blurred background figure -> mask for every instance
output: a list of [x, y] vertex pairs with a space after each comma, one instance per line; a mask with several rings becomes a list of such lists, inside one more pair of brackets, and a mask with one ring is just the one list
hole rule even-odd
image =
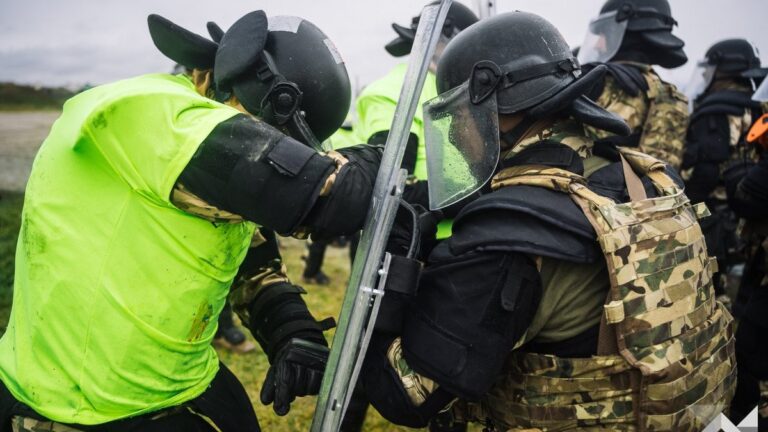
[[[450, 9], [428, 73], [414, 118], [402, 167], [409, 171], [410, 178], [403, 196], [406, 201], [429, 208], [429, 201], [427, 187], [427, 165], [424, 135], [424, 127], [421, 106], [426, 102], [437, 97], [436, 85], [434, 72], [441, 55], [449, 41], [463, 30], [478, 21], [478, 17], [467, 7], [459, 2], [454, 2]], [[408, 64], [404, 62], [396, 66], [383, 77], [373, 82], [364, 89], [356, 102], [356, 109], [358, 120], [354, 127], [358, 139], [369, 144], [385, 144]], [[395, 23], [391, 25], [398, 36], [385, 46], [386, 52], [395, 57], [403, 57], [410, 54], [419, 20], [418, 16], [412, 18], [410, 25], [404, 26]], [[451, 221], [445, 220], [438, 227], [438, 238], [445, 238], [451, 235]]]
[[761, 103], [763, 114], [753, 125], [747, 137], [747, 144], [760, 146], [761, 154], [757, 163], [751, 160], [734, 160], [724, 174], [728, 200], [733, 211], [743, 219], [741, 236], [747, 247], [746, 266], [734, 308], [735, 315], [740, 320], [736, 336], [736, 352], [738, 368], [738, 386], [731, 408], [731, 418], [736, 422], [748, 414], [758, 405], [758, 430], [768, 430], [768, 334], [768, 250], [768, 113], [768, 80], [764, 80], [752, 99]]
[[578, 60], [588, 71], [597, 63], [605, 63], [608, 68], [605, 80], [594, 88], [590, 95], [601, 106], [623, 118], [633, 130], [629, 137], [620, 137], [592, 128], [589, 134], [600, 141], [607, 141], [620, 146], [633, 147], [668, 163], [677, 170], [680, 166], [688, 117], [687, 99], [675, 86], [661, 79], [654, 69], [656, 65], [666, 68], [675, 68], [687, 63], [687, 57], [683, 49], [685, 43], [671, 32], [678, 22], [673, 18], [669, 2], [665, 0], [608, 0], [603, 6], [598, 16], [591, 22], [585, 39], [578, 52]]
[[721, 300], [732, 300], [745, 262], [744, 247], [737, 234], [739, 219], [729, 207], [723, 172], [732, 162], [757, 163], [762, 149], [758, 144], [747, 142], [747, 134], [752, 124], [762, 113], [760, 103], [751, 99], [757, 84], [765, 78], [768, 69], [762, 68], [757, 47], [743, 39], [729, 39], [715, 43], [698, 64], [687, 90], [694, 108], [687, 134], [685, 151], [681, 173], [685, 181], [687, 195], [694, 202], [705, 202], [713, 215], [701, 222], [710, 254], [717, 257], [720, 271], [715, 278], [715, 287], [718, 295], [731, 294]]

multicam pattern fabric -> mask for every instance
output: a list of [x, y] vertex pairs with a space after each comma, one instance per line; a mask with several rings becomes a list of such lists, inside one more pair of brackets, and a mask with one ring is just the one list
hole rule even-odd
[[[290, 283], [287, 273], [287, 269], [280, 259], [274, 259], [260, 267], [251, 273], [242, 275], [233, 283], [229, 297], [229, 300], [233, 310], [238, 316], [243, 323], [251, 323], [250, 310], [250, 305], [257, 295], [264, 287], [277, 283]], [[265, 242], [265, 240], [258, 231], [256, 231], [250, 247], [254, 248]]]
[[582, 159], [592, 156], [593, 140], [585, 136], [585, 130], [583, 124], [572, 119], [568, 119], [552, 125], [550, 120], [544, 120], [532, 126], [530, 132], [517, 144], [503, 155], [503, 159], [508, 159], [518, 154], [527, 148], [543, 141], [554, 141], [565, 145], [577, 152]]
[[[649, 88], [648, 93], [633, 96], [624, 91], [611, 76], [607, 76], [604, 91], [596, 102], [602, 107], [624, 119], [630, 127], [633, 133], [640, 133], [638, 150], [666, 162], [678, 170], [681, 164], [688, 122], [688, 99], [673, 85], [663, 81], [649, 65], [632, 64], [642, 69]], [[588, 126], [587, 130], [590, 136], [596, 139], [605, 138], [612, 134]]]
[[190, 191], [181, 183], [176, 183], [171, 195], [171, 202], [179, 209], [185, 212], [199, 217], [214, 223], [229, 224], [241, 223], [244, 219], [240, 216], [217, 208], [211, 205]]
[[708, 214], [705, 207], [691, 205], [683, 193], [663, 171], [664, 163], [641, 153], [621, 148], [621, 152], [635, 172], [649, 176], [661, 196], [618, 204], [591, 191], [571, 173], [543, 167], [512, 167], [499, 174], [496, 185], [527, 184], [567, 192], [582, 209], [598, 234], [598, 240], [605, 256], [611, 284], [610, 296], [605, 307], [606, 332], [600, 336], [615, 338], [617, 352], [582, 359], [518, 352], [511, 354], [504, 378], [497, 383], [483, 403], [491, 422], [502, 430], [537, 428], [548, 431], [601, 429], [655, 431], [700, 430], [727, 406], [734, 393], [736, 375], [732, 317], [714, 298], [712, 276], [717, 261], [708, 257], [698, 218]]
[[12, 432], [82, 432], [79, 430], [66, 425], [50, 421], [44, 421], [26, 417], [14, 416], [11, 421], [11, 428]]
[[416, 406], [420, 406], [427, 398], [431, 394], [438, 389], [438, 384], [430, 379], [419, 374], [412, 370], [403, 356], [401, 344], [401, 338], [396, 338], [388, 349], [387, 354], [390, 365], [400, 378], [401, 382], [411, 401]]
[[758, 408], [758, 412], [760, 416], [764, 418], [768, 418], [768, 381], [762, 381], [759, 383], [760, 395], [760, 399]]

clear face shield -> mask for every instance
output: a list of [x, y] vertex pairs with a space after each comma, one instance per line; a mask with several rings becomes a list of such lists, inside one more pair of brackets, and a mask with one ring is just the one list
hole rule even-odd
[[494, 92], [478, 101], [473, 101], [468, 80], [463, 84], [442, 94], [424, 104], [424, 121], [428, 176], [430, 209], [435, 210], [446, 207], [463, 199], [480, 189], [494, 174], [499, 159], [500, 141], [496, 98]]
[[708, 64], [705, 60], [698, 63], [696, 68], [695, 68], [689, 81], [685, 88], [684, 92], [688, 98], [692, 108], [695, 100], [707, 90], [714, 78], [717, 66]]
[[625, 17], [620, 17], [618, 11], [613, 11], [600, 15], [592, 21], [591, 21], [586, 35], [584, 41], [580, 47], [578, 58], [580, 64], [584, 64], [596, 62], [601, 63], [609, 62], [618, 52], [623, 40], [629, 20]]

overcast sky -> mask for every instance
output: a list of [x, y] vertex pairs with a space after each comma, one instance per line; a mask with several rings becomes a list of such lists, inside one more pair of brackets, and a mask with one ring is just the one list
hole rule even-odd
[[[34, 84], [78, 86], [83, 83], [102, 83], [148, 72], [170, 71], [173, 65], [155, 49], [148, 34], [145, 17], [150, 13], [158, 13], [191, 30], [205, 35], [205, 21], [214, 20], [226, 29], [239, 17], [252, 10], [263, 9], [270, 15], [297, 15], [310, 20], [323, 29], [336, 44], [345, 60], [354, 84], [358, 88], [382, 75], [400, 60], [390, 57], [382, 47], [395, 35], [390, 26], [393, 21], [406, 25], [426, 1], [416, 0], [233, 0], [204, 2], [192, 0], [0, 0], [0, 80]], [[673, 71], [661, 71], [665, 77], [680, 85], [687, 82], [694, 64], [712, 43], [725, 38], [746, 37], [768, 54], [768, 34], [766, 23], [768, 0], [671, 0], [674, 15], [680, 24], [675, 33], [687, 42], [686, 50], [691, 60], [686, 66]], [[537, 13], [554, 23], [572, 46], [580, 44], [589, 20], [597, 14], [604, 0], [497, 0], [499, 12], [517, 9]], [[462, 0], [466, 4], [475, 8], [475, 0]]]

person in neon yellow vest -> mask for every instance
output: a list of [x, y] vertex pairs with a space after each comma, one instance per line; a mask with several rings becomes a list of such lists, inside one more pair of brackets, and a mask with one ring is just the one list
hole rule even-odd
[[[425, 148], [423, 119], [421, 107], [424, 103], [438, 96], [436, 87], [434, 70], [441, 54], [447, 43], [464, 29], [478, 21], [477, 17], [469, 8], [458, 2], [454, 2], [449, 10], [443, 29], [443, 34], [435, 52], [424, 86], [414, 118], [403, 165], [412, 175], [404, 195], [406, 200], [428, 208], [426, 152]], [[359, 141], [374, 144], [384, 144], [389, 131], [402, 84], [404, 79], [407, 65], [403, 63], [398, 65], [383, 77], [367, 86], [362, 92], [356, 101], [358, 120], [353, 127]], [[419, 20], [418, 16], [413, 18], [410, 26], [392, 25], [398, 36], [385, 46], [386, 51], [397, 58], [410, 54]], [[447, 220], [438, 225], [438, 238], [445, 238], [451, 235], [451, 222]]]
[[[341, 235], [361, 229], [381, 156], [381, 148], [366, 145], [323, 154], [310, 147], [330, 136], [343, 122], [351, 96], [346, 69], [334, 46], [314, 24], [297, 17], [270, 17], [258, 10], [242, 17], [225, 32], [209, 22], [211, 40], [190, 32], [155, 14], [148, 17], [151, 38], [162, 53], [193, 71], [191, 76], [159, 74], [145, 75], [93, 88], [69, 100], [37, 155], [27, 189], [17, 252], [13, 306], [8, 327], [0, 342], [0, 430], [73, 430], [210, 431], [257, 431], [260, 427], [244, 387], [219, 361], [211, 343], [226, 296], [268, 356], [271, 365], [261, 390], [261, 401], [284, 416], [295, 397], [317, 393], [329, 350], [322, 332], [333, 323], [314, 319], [300, 296], [305, 291], [288, 280], [277, 249], [275, 233]], [[324, 86], [312, 85], [320, 74]]]

